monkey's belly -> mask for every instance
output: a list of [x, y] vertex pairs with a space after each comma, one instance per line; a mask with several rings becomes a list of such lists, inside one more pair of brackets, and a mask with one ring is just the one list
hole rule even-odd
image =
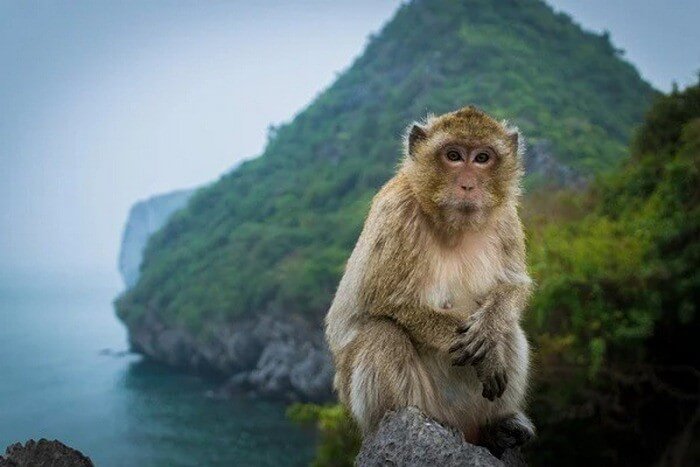
[[488, 400], [482, 397], [482, 385], [472, 367], [453, 367], [450, 362], [445, 356], [432, 351], [427, 351], [421, 354], [421, 359], [427, 371], [432, 376], [435, 392], [434, 396], [438, 399], [436, 406], [441, 408], [444, 413], [432, 414], [439, 420], [443, 420], [453, 426], [465, 431], [478, 427], [491, 418], [492, 407], [488, 405]]
[[478, 380], [474, 367], [454, 367], [445, 355], [432, 351], [425, 351], [420, 354], [421, 361], [432, 378], [435, 392], [432, 396], [437, 399], [435, 404], [426, 410], [432, 417], [459, 429], [468, 436], [472, 433], [478, 433], [479, 428], [502, 415], [514, 411], [522, 398], [521, 384], [517, 384], [527, 375], [510, 375], [516, 384], [511, 384], [506, 390], [503, 397], [492, 402], [482, 396], [483, 384]]

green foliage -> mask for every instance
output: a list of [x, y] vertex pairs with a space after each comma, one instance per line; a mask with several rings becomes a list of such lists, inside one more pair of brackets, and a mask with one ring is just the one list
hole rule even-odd
[[630, 65], [622, 61], [606, 36], [587, 33], [539, 0], [513, 1], [471, 0], [417, 0], [402, 6], [381, 33], [371, 39], [363, 55], [291, 123], [271, 129], [268, 146], [260, 157], [245, 163], [193, 197], [189, 205], [152, 238], [147, 248], [138, 284], [117, 300], [118, 315], [129, 324], [148, 311], [157, 312], [162, 320], [200, 330], [205, 321], [234, 319], [245, 314], [277, 310], [319, 317], [328, 306], [373, 194], [391, 176], [399, 156], [399, 136], [410, 121], [429, 112], [441, 113], [473, 102], [501, 118], [513, 118], [531, 140], [549, 139], [559, 160], [584, 172], [597, 173], [612, 166], [623, 157], [631, 128], [639, 121], [653, 93]]
[[302, 424], [315, 424], [321, 436], [317, 449], [316, 456], [312, 465], [318, 467], [350, 467], [354, 465], [355, 456], [359, 450], [361, 442], [361, 436], [359, 430], [343, 407], [339, 405], [320, 406], [312, 404], [294, 404], [287, 409], [287, 416], [292, 420]]
[[588, 195], [586, 203], [593, 206], [589, 213], [573, 220], [549, 219], [549, 225], [531, 231], [530, 245], [531, 267], [538, 284], [528, 324], [529, 332], [536, 340], [539, 372], [532, 405], [542, 434], [540, 444], [532, 449], [532, 457], [545, 464], [567, 454], [568, 445], [558, 436], [567, 432], [570, 439], [586, 439], [588, 456], [571, 461], [580, 465], [628, 463], [646, 465], [658, 460], [672, 438], [688, 424], [700, 400], [698, 393], [700, 359], [695, 344], [698, 333], [698, 301], [700, 290], [700, 84], [658, 99], [634, 139], [631, 158], [618, 170], [603, 177]]

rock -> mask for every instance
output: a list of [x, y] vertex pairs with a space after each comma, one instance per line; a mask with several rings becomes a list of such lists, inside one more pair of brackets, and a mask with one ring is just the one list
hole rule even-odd
[[[228, 378], [226, 383], [216, 394], [217, 398], [244, 391], [288, 401], [323, 402], [331, 400], [333, 371], [332, 360], [320, 327], [299, 316], [288, 315], [276, 317], [263, 315], [231, 323], [208, 323], [212, 327], [197, 335], [182, 327], [166, 326], [155, 313], [148, 313], [135, 322], [128, 323], [130, 341], [132, 349], [153, 359], [170, 365], [196, 371], [215, 373]], [[205, 340], [200, 335], [208, 336]]]
[[8, 467], [31, 466], [41, 467], [45, 466], [58, 467], [93, 467], [94, 465], [91, 460], [80, 452], [67, 446], [56, 440], [51, 441], [44, 439], [40, 439], [39, 441], [29, 440], [23, 446], [20, 442], [7, 447], [4, 457], [0, 455], [0, 467]]
[[131, 208], [124, 231], [119, 256], [119, 271], [127, 288], [134, 286], [138, 279], [144, 250], [151, 235], [162, 227], [174, 212], [185, 206], [195, 190], [181, 190], [153, 197], [137, 203]]
[[486, 467], [522, 467], [526, 465], [519, 453], [511, 451], [505, 453], [502, 459], [495, 458], [486, 448], [466, 443], [459, 432], [445, 427], [423, 415], [417, 408], [411, 407], [394, 412], [390, 412], [385, 416], [374, 434], [365, 438], [355, 464], [360, 467], [388, 466], [431, 466], [450, 467], [463, 466]]
[[588, 183], [588, 180], [574, 169], [557, 160], [554, 154], [551, 142], [547, 140], [536, 140], [527, 144], [525, 150], [525, 170], [527, 175], [534, 175], [555, 185], [576, 189], [584, 189]]

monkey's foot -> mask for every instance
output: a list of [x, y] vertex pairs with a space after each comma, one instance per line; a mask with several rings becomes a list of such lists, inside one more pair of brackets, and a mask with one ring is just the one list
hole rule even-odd
[[483, 443], [495, 456], [500, 458], [505, 450], [521, 446], [535, 438], [535, 430], [534, 426], [527, 416], [520, 412], [501, 419], [486, 427], [483, 431]]
[[452, 355], [452, 362], [454, 366], [474, 365], [479, 380], [483, 383], [482, 396], [492, 401], [502, 396], [507, 386], [508, 382], [505, 360], [506, 347], [500, 334], [489, 328], [482, 313], [478, 312], [471, 316], [467, 323], [457, 329], [454, 343], [449, 350]]

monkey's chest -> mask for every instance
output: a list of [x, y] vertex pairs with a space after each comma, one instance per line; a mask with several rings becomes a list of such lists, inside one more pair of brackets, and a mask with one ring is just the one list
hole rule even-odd
[[477, 302], [497, 284], [503, 270], [501, 257], [497, 245], [488, 239], [469, 239], [456, 248], [440, 252], [431, 263], [427, 272], [424, 293], [424, 299], [427, 305], [436, 310], [447, 310], [462, 311], [470, 315], [478, 306]]

